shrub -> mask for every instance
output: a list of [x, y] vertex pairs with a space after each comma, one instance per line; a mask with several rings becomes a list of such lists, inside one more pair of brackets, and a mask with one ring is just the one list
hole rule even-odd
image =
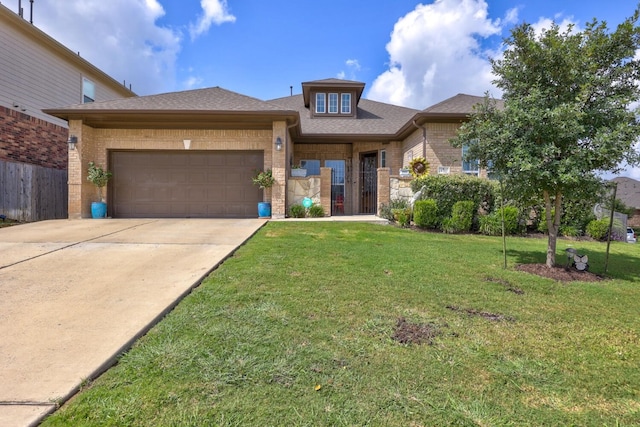
[[407, 207], [408, 208], [400, 208], [392, 209], [392, 213], [395, 221], [402, 227], [405, 228], [410, 226], [411, 216], [411, 212], [412, 214], [411, 208]]
[[577, 227], [573, 225], [562, 225], [559, 227], [559, 231], [560, 235], [568, 237], [578, 237], [582, 234], [581, 230]]
[[403, 199], [392, 199], [389, 205], [382, 204], [380, 210], [379, 216], [390, 221], [397, 221], [394, 217], [393, 210], [396, 209], [404, 209], [409, 208], [409, 202]]
[[[482, 234], [494, 236], [501, 235], [502, 233], [502, 213], [503, 209], [501, 208], [488, 215], [480, 216], [479, 221], [480, 225], [479, 230]], [[504, 209], [505, 234], [510, 235], [517, 234], [520, 230], [520, 225], [519, 210], [513, 206], [505, 206]]]
[[290, 217], [297, 218], [304, 218], [306, 213], [305, 207], [300, 204], [295, 204], [289, 207], [290, 214]]
[[466, 232], [470, 231], [473, 223], [474, 213], [476, 209], [473, 201], [468, 200], [466, 201], [459, 201], [455, 203], [452, 209], [452, 213], [450, 218], [443, 222], [443, 231], [449, 233]]
[[609, 219], [604, 218], [599, 220], [592, 220], [587, 226], [586, 231], [587, 235], [596, 240], [602, 240], [606, 239], [608, 231], [609, 225]]
[[322, 217], [326, 216], [323, 207], [320, 205], [312, 205], [309, 209], [309, 216], [315, 218]]
[[420, 191], [421, 187], [426, 187], [420, 196], [420, 200], [433, 199], [437, 201], [439, 220], [441, 222], [452, 214], [453, 205], [459, 201], [473, 201], [476, 208], [489, 212], [493, 210], [495, 196], [498, 192], [496, 182], [480, 178], [463, 175], [427, 175], [414, 179], [411, 183], [411, 187], [414, 192]]
[[419, 200], [415, 202], [413, 210], [413, 220], [416, 226], [423, 228], [429, 228], [433, 229], [438, 227], [438, 211], [437, 202], [433, 199], [428, 199], [426, 200]]

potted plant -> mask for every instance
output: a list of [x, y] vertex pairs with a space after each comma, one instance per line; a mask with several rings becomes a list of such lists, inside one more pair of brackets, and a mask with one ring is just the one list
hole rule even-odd
[[293, 167], [292, 165], [291, 176], [294, 177], [306, 177], [307, 171], [307, 169], [300, 166], [294, 165]]
[[[275, 179], [272, 174], [272, 170], [270, 169], [264, 171], [256, 171], [256, 175], [252, 178], [252, 182], [256, 185], [261, 189], [265, 190], [271, 188], [275, 182]], [[260, 218], [267, 218], [271, 216], [271, 203], [263, 201], [258, 203], [258, 214]]]
[[106, 218], [107, 214], [107, 207], [102, 190], [107, 184], [112, 175], [112, 173], [98, 166], [92, 161], [89, 164], [87, 180], [93, 183], [98, 189], [99, 202], [92, 202], [91, 209], [93, 219], [94, 218]]

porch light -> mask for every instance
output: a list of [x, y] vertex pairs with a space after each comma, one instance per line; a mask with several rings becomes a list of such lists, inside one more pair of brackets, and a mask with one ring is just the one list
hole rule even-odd
[[78, 141], [77, 136], [73, 135], [70, 135], [68, 138], [67, 142], [69, 147], [69, 150], [74, 150], [76, 149], [76, 145]]
[[283, 147], [282, 139], [279, 137], [278, 136], [275, 142], [275, 147], [276, 151], [281, 151]]

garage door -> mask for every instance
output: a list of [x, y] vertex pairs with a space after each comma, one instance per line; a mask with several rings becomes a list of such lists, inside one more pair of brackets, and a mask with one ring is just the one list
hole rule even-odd
[[262, 151], [118, 151], [111, 153], [110, 166], [112, 172], [110, 214], [117, 218], [216, 218], [248, 218], [257, 216], [257, 203], [262, 200], [262, 191], [250, 181], [256, 169], [263, 169], [264, 155]]

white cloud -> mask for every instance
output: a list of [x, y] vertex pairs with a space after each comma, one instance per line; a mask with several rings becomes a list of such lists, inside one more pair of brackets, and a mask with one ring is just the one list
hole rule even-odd
[[357, 72], [361, 70], [361, 67], [357, 59], [349, 59], [344, 62], [348, 69], [348, 73], [343, 70], [338, 73], [337, 76], [338, 79], [342, 79], [357, 80]]
[[201, 6], [203, 10], [203, 15], [201, 16], [196, 24], [191, 25], [190, 32], [192, 40], [205, 33], [206, 33], [212, 24], [220, 25], [226, 22], [235, 22], [236, 17], [230, 14], [228, 10], [227, 1], [225, 0], [201, 0]]
[[[120, 82], [126, 81], [127, 86], [132, 85], [133, 91], [139, 94], [147, 94], [173, 90], [175, 85], [175, 64], [181, 45], [181, 36], [178, 31], [158, 25], [156, 21], [166, 13], [158, 0], [41, 0], [34, 3], [34, 24], [46, 33]], [[17, 12], [17, 0], [3, 1], [3, 5]], [[25, 9], [25, 18], [29, 18], [27, 9]]]
[[494, 79], [488, 57], [491, 52], [482, 50], [480, 39], [501, 35], [502, 26], [517, 21], [517, 12], [514, 8], [508, 12], [504, 20], [492, 20], [488, 18], [488, 6], [485, 0], [437, 0], [431, 4], [426, 5], [420, 4], [412, 11], [398, 20], [394, 27], [390, 40], [386, 47], [390, 57], [389, 69], [375, 79], [367, 98], [422, 109], [458, 93], [466, 93], [480, 95], [489, 90], [495, 95], [500, 95], [490, 82]]
[[572, 33], [577, 33], [575, 32], [581, 31], [576, 21], [573, 20], [573, 17], [565, 18], [560, 21], [561, 16], [557, 15], [553, 20], [549, 18], [542, 17], [535, 23], [531, 25], [534, 31], [537, 36], [541, 35], [543, 30], [549, 30], [554, 23], [558, 26], [561, 32], [567, 31], [570, 25], [573, 25]]
[[194, 89], [199, 88], [202, 83], [203, 83], [203, 79], [199, 77], [193, 76], [192, 76], [188, 78], [183, 82], [183, 87], [186, 89]]

